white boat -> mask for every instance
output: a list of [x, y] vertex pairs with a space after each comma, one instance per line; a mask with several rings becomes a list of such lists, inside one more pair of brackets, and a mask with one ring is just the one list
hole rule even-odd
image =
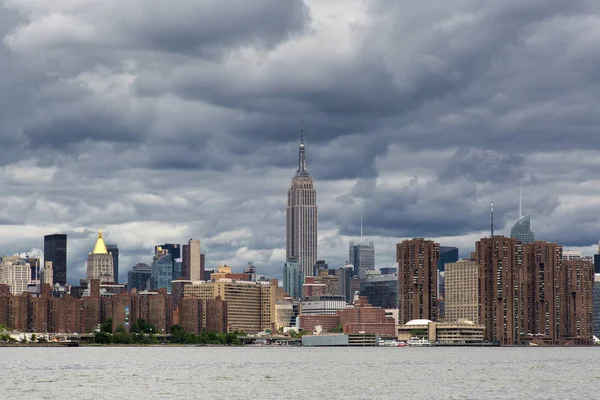
[[430, 341], [424, 338], [412, 337], [407, 341], [408, 346], [415, 347], [431, 346], [431, 345]]
[[380, 338], [379, 345], [379, 346], [390, 347], [396, 347], [398, 346], [398, 342], [395, 340], [381, 340]]

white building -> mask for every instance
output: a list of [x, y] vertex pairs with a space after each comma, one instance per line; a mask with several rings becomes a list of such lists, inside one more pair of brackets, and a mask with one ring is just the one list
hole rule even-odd
[[581, 253], [581, 252], [570, 250], [563, 250], [562, 255], [562, 260], [569, 260], [580, 259], [582, 258]]
[[22, 259], [18, 256], [8, 256], [2, 258], [2, 262], [0, 266], [0, 284], [5, 284], [9, 287], [11, 295], [18, 295], [27, 291], [31, 276], [31, 265], [25, 261], [27, 260]]

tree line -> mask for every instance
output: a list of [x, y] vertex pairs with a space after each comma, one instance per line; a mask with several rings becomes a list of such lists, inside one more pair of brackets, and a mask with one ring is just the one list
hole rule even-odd
[[243, 335], [243, 332], [220, 333], [203, 331], [197, 334], [186, 332], [180, 324], [172, 326], [170, 338], [158, 338], [156, 335], [156, 327], [142, 319], [137, 319], [128, 332], [120, 324], [113, 333], [112, 327], [113, 323], [112, 319], [107, 319], [94, 334], [94, 342], [98, 344], [159, 344], [168, 341], [169, 343], [184, 344], [221, 345], [241, 345], [238, 335]]

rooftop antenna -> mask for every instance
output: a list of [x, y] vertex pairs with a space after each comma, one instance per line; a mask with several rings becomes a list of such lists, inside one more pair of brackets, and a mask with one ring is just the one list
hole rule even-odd
[[303, 117], [301, 120], [301, 143], [304, 143], [304, 130]]
[[362, 245], [363, 241], [363, 215], [361, 212], [360, 226], [361, 230], [360, 231], [360, 235], [361, 237], [360, 242]]
[[494, 235], [494, 216], [493, 201], [491, 201], [491, 237], [495, 236]]
[[520, 220], [523, 216], [522, 207], [522, 180], [520, 180], [520, 184], [519, 199], [519, 218]]

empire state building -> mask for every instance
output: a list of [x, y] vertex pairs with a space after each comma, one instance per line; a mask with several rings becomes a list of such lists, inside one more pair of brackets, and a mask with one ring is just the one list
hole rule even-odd
[[291, 186], [288, 192], [288, 199], [286, 215], [286, 257], [288, 261], [296, 261], [299, 265], [301, 271], [305, 277], [314, 275], [313, 268], [317, 260], [317, 233], [318, 215], [316, 201], [316, 191], [313, 185], [313, 180], [308, 171], [306, 164], [306, 157], [303, 130], [299, 147], [298, 166], [297, 171], [291, 182]]

